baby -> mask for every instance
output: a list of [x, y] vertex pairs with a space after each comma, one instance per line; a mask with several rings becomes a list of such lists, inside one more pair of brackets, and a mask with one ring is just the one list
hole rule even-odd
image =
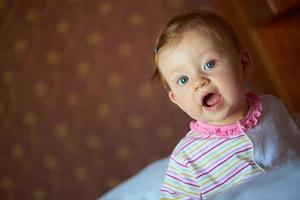
[[158, 38], [155, 50], [155, 59], [156, 67], [153, 77], [160, 77], [168, 93], [170, 100], [177, 105], [194, 120], [190, 124], [191, 129], [179, 143], [171, 154], [168, 168], [161, 191], [161, 199], [208, 199], [221, 192], [231, 189], [239, 184], [247, 181], [262, 173], [267, 172], [284, 164], [293, 162], [300, 156], [300, 149], [296, 143], [300, 142], [299, 129], [288, 113], [286, 108], [280, 100], [270, 95], [259, 95], [254, 92], [247, 92], [247, 82], [253, 69], [250, 51], [241, 46], [239, 39], [229, 24], [219, 16], [207, 11], [199, 11], [174, 17], [162, 30]]

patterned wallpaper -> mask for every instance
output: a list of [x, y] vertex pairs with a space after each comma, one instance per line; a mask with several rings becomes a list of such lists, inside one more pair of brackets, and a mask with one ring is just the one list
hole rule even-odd
[[0, 199], [32, 199], [36, 200], [57, 199], [95, 199], [154, 160], [167, 156], [179, 139], [188, 129], [188, 117], [170, 103], [163, 89], [158, 85], [149, 88], [148, 82], [153, 68], [152, 55], [154, 42], [158, 31], [169, 17], [180, 11], [202, 6], [211, 7], [210, 1], [184, 0], [153, 0], [149, 1], [133, 0], [46, 0], [42, 1], [32, 0], [0, 0]]

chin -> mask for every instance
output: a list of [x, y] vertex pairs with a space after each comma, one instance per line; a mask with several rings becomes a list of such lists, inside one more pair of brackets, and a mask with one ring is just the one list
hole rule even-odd
[[207, 119], [207, 123], [215, 125], [224, 125], [231, 124], [233, 123], [229, 120], [228, 119], [227, 115], [221, 114], [219, 112], [219, 114], [211, 116], [208, 116]]

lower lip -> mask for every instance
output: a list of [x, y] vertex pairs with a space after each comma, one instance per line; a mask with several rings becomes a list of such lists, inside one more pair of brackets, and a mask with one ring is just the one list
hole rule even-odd
[[222, 105], [223, 101], [222, 95], [220, 99], [220, 100], [212, 106], [208, 107], [204, 106], [204, 109], [210, 111], [215, 111]]

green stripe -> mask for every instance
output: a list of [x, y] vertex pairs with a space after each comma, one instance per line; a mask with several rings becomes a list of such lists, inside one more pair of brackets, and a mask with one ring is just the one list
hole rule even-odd
[[[210, 158], [209, 154], [206, 156], [204, 156], [210, 159], [207, 159], [207, 161], [202, 160], [202, 162], [205, 162], [200, 164], [202, 165], [196, 165], [198, 166], [193, 169], [197, 170], [201, 168], [205, 169], [207, 165], [213, 161], [215, 161], [217, 157], [228, 155], [226, 153], [234, 148], [236, 148], [238, 145], [243, 146], [240, 144], [244, 144], [244, 141], [241, 141], [237, 143], [230, 146], [229, 147], [226, 143], [226, 147], [228, 147], [224, 149], [219, 147], [217, 152], [219, 152], [219, 153], [211, 157]], [[214, 150], [213, 154], [217, 153], [216, 152]], [[220, 147], [222, 147], [221, 145]]]
[[[168, 179], [167, 179], [165, 183], [164, 184], [164, 185], [168, 185], [170, 189], [171, 188], [175, 188], [177, 191], [182, 191], [184, 192], [192, 195], [195, 196], [199, 195], [199, 191], [194, 189], [195, 192], [188, 191], [183, 188], [184, 187], [180, 187], [176, 186], [179, 184], [173, 185], [170, 183], [168, 183], [173, 181], [171, 181]], [[188, 188], [191, 189], [191, 187]]]

